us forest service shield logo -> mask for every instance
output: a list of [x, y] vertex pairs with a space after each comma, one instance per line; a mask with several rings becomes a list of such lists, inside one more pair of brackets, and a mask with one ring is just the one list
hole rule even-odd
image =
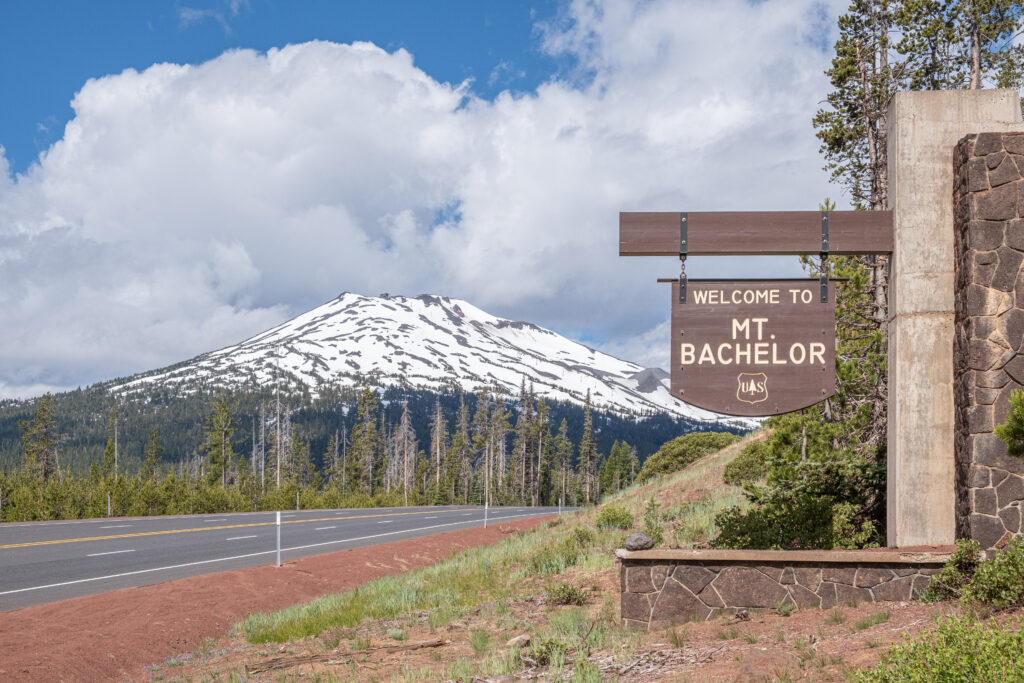
[[738, 384], [737, 393], [737, 399], [745, 403], [754, 404], [761, 402], [766, 401], [768, 397], [767, 384], [767, 377], [765, 373], [740, 373], [737, 377]]

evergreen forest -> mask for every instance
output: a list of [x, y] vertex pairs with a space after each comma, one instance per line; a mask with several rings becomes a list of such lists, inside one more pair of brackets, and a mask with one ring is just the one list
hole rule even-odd
[[690, 431], [723, 430], [721, 426], [663, 415], [623, 416], [570, 403], [546, 401], [524, 385], [516, 398], [490, 390], [438, 392], [398, 387], [358, 388], [326, 386], [318, 394], [212, 389], [173, 394], [159, 388], [119, 395], [101, 386], [31, 400], [0, 403], [0, 521], [286, 509], [448, 504], [535, 505], [586, 505], [633, 482], [646, 457], [666, 441]]

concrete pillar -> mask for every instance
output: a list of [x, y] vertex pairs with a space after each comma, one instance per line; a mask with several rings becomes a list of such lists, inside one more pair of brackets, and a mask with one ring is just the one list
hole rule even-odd
[[958, 141], [969, 133], [1023, 130], [1019, 94], [1011, 89], [897, 93], [889, 107], [888, 200], [893, 213], [895, 237], [890, 277], [888, 383], [888, 543], [894, 547], [951, 544], [955, 538], [955, 490], [953, 371], [954, 309], [953, 151]]

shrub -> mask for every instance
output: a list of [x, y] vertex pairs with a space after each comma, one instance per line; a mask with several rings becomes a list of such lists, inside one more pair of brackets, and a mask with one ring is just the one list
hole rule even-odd
[[607, 505], [599, 511], [596, 520], [596, 527], [601, 530], [614, 529], [629, 529], [633, 527], [634, 521], [632, 514], [622, 506], [616, 505]]
[[661, 545], [664, 541], [665, 535], [665, 530], [658, 504], [653, 497], [648, 502], [643, 518], [644, 520], [645, 532], [652, 538], [655, 546]]
[[554, 574], [564, 571], [567, 567], [576, 565], [583, 559], [588, 548], [592, 546], [595, 540], [593, 532], [583, 527], [578, 527], [558, 543], [542, 547], [530, 560], [530, 565], [533, 572], [544, 574]]
[[962, 598], [965, 602], [977, 602], [997, 608], [1003, 608], [1024, 606], [1024, 538], [1016, 537], [992, 559], [978, 564], [973, 577], [965, 588]]
[[932, 577], [921, 598], [927, 602], [933, 602], [944, 599], [961, 596], [963, 591], [974, 575], [980, 559], [979, 546], [977, 541], [960, 538], [957, 542], [957, 549], [950, 558], [940, 572]]
[[1012, 630], [994, 621], [979, 622], [970, 617], [945, 619], [934, 629], [915, 641], [893, 647], [875, 670], [858, 672], [854, 680], [864, 683], [877, 683], [893, 681], [919, 681], [923, 682], [968, 681], [981, 683], [1020, 680], [1024, 677], [1024, 642], [1019, 621]]
[[746, 445], [738, 456], [731, 461], [724, 469], [723, 479], [726, 484], [738, 486], [748, 482], [755, 482], [766, 477], [768, 468], [766, 460], [768, 453], [767, 445], [762, 440]]
[[587, 594], [585, 590], [571, 584], [564, 582], [559, 582], [548, 587], [546, 592], [547, 596], [547, 602], [554, 605], [572, 605], [581, 606], [587, 603]]
[[724, 448], [740, 439], [736, 434], [723, 432], [693, 432], [677, 438], [662, 445], [659, 450], [647, 458], [637, 476], [637, 482], [645, 482], [657, 476], [679, 471], [704, 456]]

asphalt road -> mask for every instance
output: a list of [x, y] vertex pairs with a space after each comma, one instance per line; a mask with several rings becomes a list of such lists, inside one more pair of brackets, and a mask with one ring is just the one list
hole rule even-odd
[[[0, 524], [0, 612], [69, 598], [234, 569], [275, 563], [276, 559], [276, 513], [270, 512], [162, 517], [125, 518]], [[481, 525], [485, 515], [482, 507], [449, 506], [324, 510], [282, 511], [280, 528], [282, 561], [318, 554], [431, 535]], [[556, 513], [558, 508], [489, 508], [488, 522]]]

